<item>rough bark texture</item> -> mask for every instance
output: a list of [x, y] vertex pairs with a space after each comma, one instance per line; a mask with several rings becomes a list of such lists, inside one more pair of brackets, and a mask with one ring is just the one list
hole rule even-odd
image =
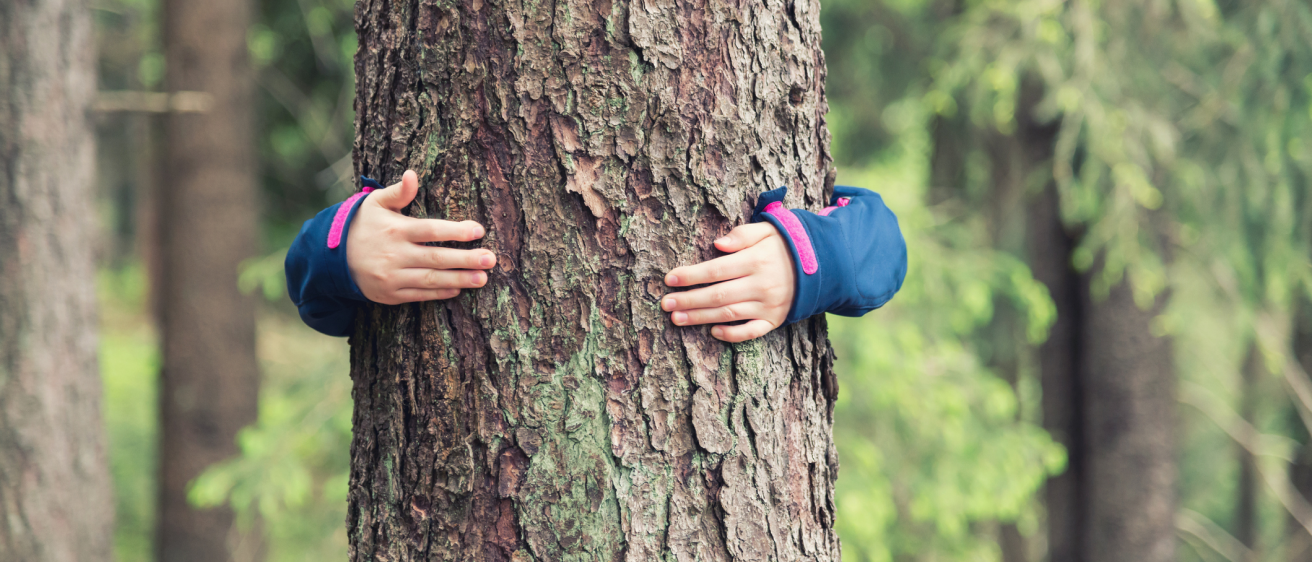
[[160, 486], [156, 549], [158, 561], [227, 561], [251, 546], [240, 533], [233, 533], [233, 513], [227, 508], [197, 510], [186, 503], [187, 484], [209, 465], [238, 453], [234, 438], [240, 428], [256, 420], [259, 377], [255, 351], [254, 301], [237, 290], [239, 262], [253, 254], [258, 226], [252, 113], [253, 79], [247, 60], [246, 33], [251, 17], [250, 1], [240, 0], [209, 2], [170, 0], [164, 4], [167, 80], [170, 90], [202, 91], [214, 96], [211, 111], [200, 114], [171, 113], [166, 119], [165, 168], [159, 201], [162, 268], [159, 306], [163, 351], [161, 410]]
[[93, 137], [87, 112], [96, 87], [90, 15], [86, 3], [76, 0], [32, 0], [0, 3], [0, 560], [45, 561], [109, 560], [111, 553], [113, 509], [101, 413], [101, 388], [97, 362], [94, 278]]
[[408, 167], [420, 172], [422, 190], [409, 215], [480, 220], [500, 261], [487, 287], [445, 302], [368, 309], [352, 338], [355, 411], [348, 523], [352, 560], [837, 560], [832, 484], [838, 468], [830, 428], [836, 384], [823, 320], [808, 320], [752, 343], [729, 347], [711, 338], [706, 328], [675, 328], [658, 308], [666, 270], [715, 256], [710, 241], [747, 219], [758, 191], [788, 185], [790, 206], [819, 208], [832, 182], [817, 1], [529, 0], [364, 0], [358, 3], [356, 171], [391, 183]]

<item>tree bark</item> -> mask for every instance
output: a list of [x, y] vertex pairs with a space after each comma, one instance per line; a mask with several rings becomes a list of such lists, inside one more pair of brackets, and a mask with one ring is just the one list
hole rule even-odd
[[[1234, 538], [1255, 553], [1259, 537], [1258, 512], [1258, 475], [1257, 458], [1244, 446], [1236, 444], [1236, 453], [1238, 458], [1239, 472], [1235, 505]], [[1264, 367], [1259, 345], [1255, 338], [1250, 344], [1241, 372], [1239, 415], [1250, 427], [1257, 427], [1257, 413], [1260, 403], [1260, 383], [1263, 373]]]
[[[1290, 435], [1300, 444], [1295, 451], [1295, 456], [1289, 467], [1289, 478], [1293, 488], [1305, 501], [1312, 501], [1312, 428], [1299, 413], [1298, 398], [1290, 393], [1287, 414]], [[1301, 298], [1295, 302], [1297, 307], [1294, 316], [1293, 348], [1296, 360], [1304, 373], [1312, 373], [1312, 302]], [[1302, 562], [1312, 557], [1312, 535], [1290, 514], [1285, 517], [1285, 560], [1292, 562]]]
[[93, 211], [94, 147], [88, 112], [96, 85], [90, 13], [85, 3], [77, 0], [35, 0], [0, 3], [0, 110], [0, 518], [0, 560], [49, 561], [107, 560], [111, 557], [113, 508], [101, 412], [101, 385], [98, 371], [94, 279], [95, 215]]
[[234, 530], [234, 514], [227, 508], [199, 510], [187, 504], [187, 484], [211, 464], [236, 454], [235, 433], [256, 419], [259, 377], [255, 349], [254, 300], [239, 293], [237, 285], [238, 264], [255, 253], [257, 222], [253, 121], [253, 76], [247, 60], [246, 32], [251, 20], [251, 4], [245, 0], [206, 2], [167, 0], [164, 5], [164, 35], [168, 89], [207, 92], [214, 100], [207, 113], [174, 113], [166, 116], [164, 157], [165, 167], [159, 200], [162, 270], [159, 307], [162, 337], [160, 482], [156, 548], [158, 561], [227, 561], [252, 548], [248, 537]]
[[[1034, 159], [1035, 148], [1026, 143], [1031, 140], [1024, 134], [1003, 135], [997, 132], [990, 134], [984, 149], [990, 160], [992, 185], [982, 209], [987, 215], [992, 248], [1001, 252], [1025, 255], [1025, 221], [1014, 220], [1017, 215], [1023, 216], [1027, 180], [1033, 176], [1034, 170], [1045, 164], [1046, 158]], [[985, 350], [988, 366], [1016, 392], [1020, 381], [1022, 354], [1026, 349], [1021, 316], [1011, 300], [1002, 296], [995, 296], [993, 314], [986, 329], [977, 336]], [[1027, 562], [1029, 545], [1014, 522], [1000, 522], [998, 540], [1002, 562]]]
[[1175, 560], [1176, 475], [1174, 457], [1175, 413], [1175, 379], [1168, 339], [1151, 335], [1151, 320], [1160, 313], [1167, 296], [1159, 295], [1148, 311], [1137, 307], [1127, 281], [1111, 289], [1106, 299], [1094, 300], [1087, 310], [1081, 366], [1084, 391], [1085, 443], [1087, 457], [1088, 503], [1086, 550], [1088, 562], [1115, 562], [1119, 561], [1166, 562]]
[[1034, 276], [1047, 287], [1056, 309], [1056, 317], [1049, 331], [1048, 337], [1038, 350], [1044, 428], [1067, 452], [1066, 468], [1061, 474], [1051, 477], [1045, 485], [1044, 495], [1049, 561], [1084, 562], [1085, 512], [1087, 503], [1086, 464], [1084, 429], [1085, 409], [1081, 365], [1083, 353], [1082, 330], [1089, 289], [1081, 275], [1071, 266], [1070, 257], [1077, 243], [1061, 222], [1056, 184], [1050, 183], [1029, 202], [1027, 216], [1027, 234], [1031, 268]]
[[816, 0], [746, 2], [647, 0], [462, 0], [455, 2], [365, 0], [358, 4], [356, 171], [392, 183], [407, 167], [419, 171], [423, 188], [409, 215], [477, 220], [489, 228], [483, 243], [501, 259], [487, 286], [450, 301], [367, 309], [351, 339], [355, 408], [348, 523], [352, 560], [838, 560], [832, 495], [838, 462], [832, 441], [833, 359], [822, 318], [805, 321], [746, 344], [728, 346], [710, 338], [707, 328], [675, 328], [658, 308], [666, 270], [715, 256], [709, 241], [748, 219], [758, 191], [788, 185], [790, 206], [819, 208], [832, 184]]
[[1056, 316], [1047, 338], [1038, 351], [1044, 427], [1067, 451], [1066, 469], [1060, 474], [1049, 479], [1044, 490], [1047, 526], [1049, 560], [1084, 561], [1087, 461], [1084, 433], [1085, 409], [1082, 374], [1079, 368], [1083, 354], [1082, 330], [1089, 289], [1084, 279], [1071, 266], [1070, 257], [1076, 243], [1062, 225], [1055, 185], [1050, 184], [1031, 202], [1029, 214], [1031, 265], [1035, 278], [1044, 283], [1056, 307]]

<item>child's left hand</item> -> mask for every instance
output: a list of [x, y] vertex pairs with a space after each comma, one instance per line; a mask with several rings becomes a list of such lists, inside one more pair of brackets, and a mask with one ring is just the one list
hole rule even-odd
[[665, 282], [670, 288], [706, 284], [710, 286], [667, 295], [662, 300], [662, 309], [670, 313], [674, 324], [682, 326], [749, 320], [741, 325], [719, 325], [711, 328], [712, 337], [728, 342], [740, 342], [760, 337], [781, 325], [790, 311], [795, 290], [795, 269], [787, 244], [773, 225], [762, 222], [736, 227], [727, 235], [715, 241], [715, 246], [729, 255], [694, 265], [675, 268], [666, 275]]

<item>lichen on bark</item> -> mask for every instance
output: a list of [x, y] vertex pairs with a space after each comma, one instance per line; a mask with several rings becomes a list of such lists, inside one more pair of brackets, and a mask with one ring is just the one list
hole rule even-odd
[[362, 0], [358, 5], [356, 169], [366, 175], [393, 182], [407, 167], [418, 170], [423, 188], [409, 215], [479, 221], [489, 229], [481, 244], [500, 256], [487, 286], [451, 301], [367, 309], [352, 339], [356, 407], [348, 522], [353, 560], [837, 560], [832, 489], [838, 465], [830, 433], [835, 385], [823, 319], [808, 320], [747, 344], [727, 345], [710, 338], [707, 328], [675, 328], [658, 308], [666, 270], [716, 256], [709, 241], [748, 219], [757, 192], [786, 184], [791, 205], [819, 207], [832, 183], [817, 2], [625, 0]]

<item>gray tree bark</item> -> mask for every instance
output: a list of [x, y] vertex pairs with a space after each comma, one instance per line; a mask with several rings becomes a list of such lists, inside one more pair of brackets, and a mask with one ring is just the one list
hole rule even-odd
[[167, 63], [166, 82], [170, 91], [201, 91], [213, 96], [212, 107], [206, 113], [173, 113], [166, 116], [163, 176], [159, 198], [161, 273], [159, 308], [163, 354], [160, 401], [161, 423], [160, 473], [156, 552], [158, 561], [224, 561], [249, 557], [259, 546], [251, 535], [235, 531], [233, 512], [227, 507], [201, 510], [187, 504], [187, 485], [209, 465], [238, 453], [234, 439], [239, 429], [256, 420], [259, 379], [255, 347], [254, 298], [239, 294], [237, 279], [239, 263], [254, 254], [258, 230], [253, 119], [253, 74], [248, 62], [246, 35], [252, 16], [249, 0], [198, 1], [168, 0], [164, 4], [164, 41]]
[[[1259, 538], [1258, 483], [1258, 459], [1246, 447], [1236, 444], [1236, 453], [1238, 458], [1239, 470], [1234, 516], [1234, 538], [1248, 548], [1255, 556]], [[1239, 414], [1241, 418], [1251, 426], [1257, 427], [1257, 415], [1261, 402], [1261, 383], [1265, 368], [1258, 343], [1255, 338], [1250, 344], [1241, 371]]]
[[[1035, 277], [1047, 286], [1058, 315], [1039, 353], [1045, 429], [1068, 450], [1067, 471], [1049, 480], [1045, 489], [1049, 559], [1078, 562], [1167, 562], [1175, 559], [1175, 376], [1169, 340], [1152, 334], [1151, 324], [1166, 302], [1166, 295], [1159, 295], [1149, 310], [1138, 308], [1127, 281], [1120, 282], [1105, 298], [1092, 298], [1092, 276], [1099, 273], [1100, 263], [1084, 274], [1073, 270], [1070, 259], [1082, 236], [1062, 223], [1056, 186], [1046, 173], [1047, 185], [1029, 202], [1027, 223], [1030, 263]], [[1042, 125], [1029, 120], [1038, 97], [1033, 96], [1017, 113], [1020, 119], [1017, 135], [1022, 138], [1031, 170], [1050, 167], [1058, 125]]]
[[[1290, 434], [1300, 445], [1295, 451], [1295, 456], [1289, 467], [1289, 478], [1294, 490], [1305, 500], [1312, 501], [1312, 429], [1298, 412], [1299, 405], [1295, 401], [1299, 399], [1291, 395], [1286, 410]], [[1293, 347], [1296, 360], [1305, 373], [1312, 373], [1312, 313], [1312, 303], [1303, 298], [1296, 301], [1297, 308], [1294, 317]], [[1292, 562], [1301, 562], [1312, 558], [1312, 536], [1292, 514], [1285, 517], [1285, 560]]]
[[1102, 300], [1094, 300], [1087, 310], [1082, 359], [1088, 492], [1086, 551], [1088, 562], [1116, 562], [1120, 561], [1167, 562], [1175, 560], [1176, 473], [1175, 468], [1175, 380], [1169, 340], [1151, 334], [1151, 322], [1161, 311], [1167, 297], [1160, 294], [1148, 311], [1136, 306], [1128, 283], [1122, 281]]
[[788, 185], [790, 206], [819, 208], [832, 184], [817, 1], [519, 0], [363, 0], [358, 5], [356, 171], [392, 183], [407, 168], [418, 170], [423, 188], [409, 215], [478, 220], [489, 229], [483, 244], [501, 259], [487, 286], [451, 301], [367, 309], [351, 339], [355, 407], [348, 526], [352, 560], [838, 560], [832, 488], [838, 467], [830, 429], [836, 386], [823, 319], [808, 320], [751, 343], [729, 346], [710, 338], [707, 328], [675, 328], [658, 308], [666, 270], [715, 256], [710, 241], [747, 219], [758, 191]]
[[1047, 340], [1038, 348], [1044, 429], [1067, 450], [1066, 470], [1046, 481], [1044, 493], [1049, 560], [1058, 561], [1081, 562], [1085, 560], [1085, 515], [1087, 503], [1087, 456], [1084, 437], [1085, 407], [1082, 373], [1079, 367], [1083, 354], [1082, 330], [1088, 302], [1089, 289], [1084, 279], [1069, 263], [1077, 241], [1065, 230], [1060, 217], [1056, 185], [1050, 184], [1029, 203], [1028, 218], [1030, 264], [1034, 276], [1047, 287], [1057, 312]]
[[101, 409], [101, 383], [98, 369], [94, 280], [95, 215], [93, 211], [94, 147], [88, 112], [96, 87], [91, 21], [86, 3], [75, 0], [33, 0], [0, 3], [0, 130], [0, 560], [47, 561], [107, 560], [111, 557], [113, 509]]

